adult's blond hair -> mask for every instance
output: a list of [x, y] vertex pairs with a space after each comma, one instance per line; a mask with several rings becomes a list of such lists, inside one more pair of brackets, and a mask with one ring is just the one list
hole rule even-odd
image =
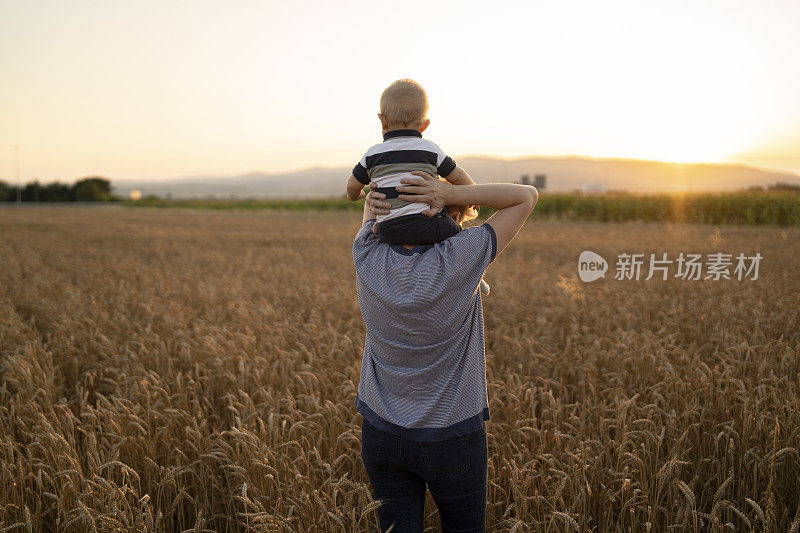
[[421, 126], [427, 117], [428, 107], [427, 95], [421, 85], [415, 81], [408, 79], [400, 79], [391, 84], [383, 91], [380, 101], [380, 112], [390, 125], [400, 125], [406, 127]]
[[473, 206], [446, 206], [447, 212], [449, 216], [453, 217], [456, 213], [460, 213], [461, 217], [460, 224], [462, 225], [467, 222], [469, 222], [477, 218], [479, 214], [478, 210]]

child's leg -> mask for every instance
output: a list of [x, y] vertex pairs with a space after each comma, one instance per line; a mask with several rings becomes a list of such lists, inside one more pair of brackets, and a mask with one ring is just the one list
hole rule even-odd
[[445, 213], [447, 212], [443, 210], [432, 218], [421, 214], [406, 215], [378, 223], [378, 234], [382, 242], [394, 245], [430, 245], [438, 243], [459, 233], [462, 228]]
[[480, 287], [481, 293], [485, 295], [489, 295], [490, 291], [490, 286], [486, 283], [484, 279], [481, 279], [480, 283]]

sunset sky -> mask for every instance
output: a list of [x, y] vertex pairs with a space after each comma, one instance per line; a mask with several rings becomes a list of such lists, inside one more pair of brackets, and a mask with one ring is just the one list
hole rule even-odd
[[800, 1], [607, 2], [537, 1], [513, 2], [232, 2], [0, 1], [0, 180], [15, 181], [14, 145], [20, 146], [22, 179], [69, 180], [94, 173], [115, 179], [237, 174], [255, 170], [273, 172], [318, 166], [352, 166], [370, 145], [379, 142], [378, 101], [382, 89], [397, 78], [412, 77], [428, 90], [431, 125], [425, 135], [451, 155], [482, 154], [506, 157], [569, 154], [685, 161], [739, 162], [800, 172]]

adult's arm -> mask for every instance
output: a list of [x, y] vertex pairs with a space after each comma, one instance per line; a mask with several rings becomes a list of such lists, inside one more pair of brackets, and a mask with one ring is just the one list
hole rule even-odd
[[411, 202], [419, 202], [428, 204], [433, 212], [437, 212], [446, 205], [482, 205], [498, 210], [486, 221], [494, 230], [497, 240], [497, 255], [501, 252], [514, 238], [530, 214], [538, 200], [538, 192], [535, 187], [528, 185], [501, 183], [497, 184], [464, 185], [456, 186], [423, 172], [413, 171], [419, 178], [405, 178], [400, 181], [407, 184], [397, 188], [400, 199]]

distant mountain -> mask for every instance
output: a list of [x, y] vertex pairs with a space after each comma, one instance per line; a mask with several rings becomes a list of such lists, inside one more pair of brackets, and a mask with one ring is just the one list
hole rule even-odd
[[[635, 192], [714, 191], [741, 189], [756, 185], [765, 186], [779, 181], [800, 185], [800, 175], [735, 164], [684, 164], [642, 160], [571, 157], [532, 157], [516, 159], [503, 159], [479, 156], [464, 156], [456, 160], [479, 183], [518, 181], [522, 175], [546, 174], [546, 191], [561, 192], [579, 189], [588, 185], [607, 190], [623, 190]], [[153, 181], [141, 180], [113, 181], [114, 192], [125, 197], [133, 190], [140, 190], [143, 195], [153, 194], [175, 198], [313, 198], [343, 196], [345, 182], [350, 173], [351, 168], [316, 168], [287, 173], [269, 174], [253, 173], [232, 177], [199, 176]]]
[[474, 176], [487, 177], [492, 175], [494, 181], [516, 181], [522, 175], [546, 174], [548, 191], [570, 191], [591, 184], [601, 184], [605, 190], [623, 190], [636, 192], [713, 191], [742, 189], [755, 185], [765, 186], [778, 181], [800, 184], [800, 175], [737, 164], [710, 164], [702, 163], [684, 164], [645, 160], [572, 157], [556, 158], [535, 157], [511, 160], [482, 157], [461, 157], [458, 162]]
[[143, 196], [154, 194], [164, 197], [169, 196], [176, 199], [183, 198], [317, 198], [344, 195], [344, 184], [350, 170], [331, 168], [315, 168], [286, 173], [274, 174], [252, 173], [236, 176], [201, 176], [149, 181], [145, 180], [115, 180], [112, 184], [114, 192], [126, 198], [132, 190], [140, 190]]

